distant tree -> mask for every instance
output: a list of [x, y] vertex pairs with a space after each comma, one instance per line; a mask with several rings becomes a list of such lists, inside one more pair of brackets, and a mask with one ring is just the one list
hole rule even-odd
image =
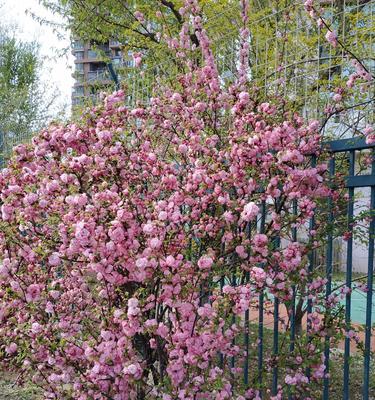
[[0, 28], [0, 143], [1, 159], [6, 158], [14, 144], [27, 140], [36, 131], [49, 122], [56, 111], [53, 106], [56, 96], [46, 94], [47, 86], [40, 80], [41, 60], [39, 52], [39, 45], [36, 41], [24, 42], [16, 38], [15, 33], [11, 29]]

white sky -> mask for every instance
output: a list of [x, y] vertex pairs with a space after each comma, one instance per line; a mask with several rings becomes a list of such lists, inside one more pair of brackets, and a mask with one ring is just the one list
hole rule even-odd
[[70, 51], [66, 54], [62, 55], [62, 50], [69, 46], [69, 36], [66, 32], [63, 39], [59, 38], [53, 31], [53, 28], [46, 25], [42, 26], [28, 14], [25, 12], [28, 10], [43, 18], [57, 22], [61, 22], [61, 18], [46, 11], [38, 2], [38, 0], [0, 0], [0, 16], [3, 25], [16, 25], [17, 35], [21, 40], [35, 40], [39, 42], [41, 46], [40, 53], [43, 58], [43, 65], [42, 78], [50, 85], [57, 88], [59, 92], [58, 105], [63, 106], [65, 103], [70, 109], [71, 95], [71, 88], [73, 84], [72, 72], [73, 58]]

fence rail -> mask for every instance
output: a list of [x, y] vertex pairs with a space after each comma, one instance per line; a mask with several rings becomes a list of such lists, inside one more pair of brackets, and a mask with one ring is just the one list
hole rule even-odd
[[[375, 397], [375, 370], [372, 366], [374, 323], [373, 281], [374, 267], [375, 207], [375, 144], [367, 144], [363, 138], [326, 141], [323, 146], [330, 154], [328, 170], [331, 181], [335, 178], [337, 159], [347, 159], [347, 169], [346, 184], [347, 196], [346, 222], [348, 235], [346, 253], [341, 255], [345, 261], [342, 266], [344, 274], [344, 283], [347, 288], [343, 306], [346, 335], [342, 345], [342, 355], [338, 354], [339, 349], [331, 347], [330, 337], [323, 338], [326, 373], [321, 389], [321, 399], [369, 400]], [[296, 336], [302, 335], [301, 328], [306, 332], [308, 342], [309, 319], [305, 317], [305, 324], [302, 328], [300, 311], [297, 304], [302, 300], [308, 316], [313, 312], [313, 306], [308, 294], [304, 295], [298, 292], [298, 287], [292, 286], [293, 296], [290, 304], [270, 295], [264, 290], [260, 291], [257, 305], [250, 311], [246, 311], [243, 317], [243, 334], [236, 338], [236, 344], [241, 346], [241, 354], [245, 354], [243, 361], [233, 357], [225, 362], [223, 356], [219, 356], [219, 367], [224, 368], [242, 367], [243, 373], [243, 385], [248, 386], [255, 382], [260, 387], [264, 384], [270, 389], [272, 396], [277, 394], [280, 380], [285, 378], [285, 368], [279, 364], [278, 359], [282, 352], [296, 353]], [[361, 188], [370, 188], [370, 203], [366, 205], [366, 213], [370, 221], [367, 227], [367, 247], [366, 254], [367, 260], [365, 306], [365, 318], [363, 324], [353, 320], [353, 297], [356, 293], [353, 278], [355, 262], [353, 251], [357, 244], [353, 231], [353, 224], [355, 217], [356, 201], [363, 201], [363, 196], [355, 196], [355, 190]], [[319, 262], [319, 267], [324, 265], [326, 282], [325, 293], [326, 301], [337, 289], [337, 284], [334, 280], [334, 266], [335, 238], [331, 231], [326, 238], [324, 261]], [[264, 200], [260, 206], [261, 214], [256, 224], [248, 228], [248, 239], [254, 234], [264, 232], [267, 218], [267, 206]], [[370, 152], [372, 163], [370, 174], [356, 174], [357, 156], [362, 152]], [[352, 350], [353, 339], [349, 336], [354, 324], [356, 328], [363, 326], [363, 353]], [[249, 273], [246, 273], [244, 282], [234, 274], [230, 282], [220, 281], [222, 291], [224, 284], [236, 285], [249, 282]], [[308, 269], [311, 274], [318, 267], [316, 253], [316, 249], [310, 252]], [[335, 224], [336, 216], [330, 199], [327, 224]], [[292, 240], [296, 241], [300, 233], [296, 228], [292, 228]], [[309, 222], [308, 232], [315, 228], [315, 216]], [[275, 251], [280, 247], [280, 239], [274, 237]], [[261, 398], [270, 398], [265, 389], [261, 390]], [[267, 370], [265, 361], [272, 359], [272, 368]], [[297, 201], [292, 204], [293, 214], [297, 215]], [[290, 392], [287, 397], [291, 400], [296, 398]], [[250, 370], [250, 365], [257, 365], [256, 370]], [[257, 343], [255, 348], [251, 349], [251, 343]], [[316, 159], [312, 158], [312, 165], [316, 164]], [[307, 370], [305, 375], [310, 376], [311, 371]], [[287, 313], [283, 312], [283, 307], [287, 308]], [[326, 375], [332, 372], [332, 377]]]

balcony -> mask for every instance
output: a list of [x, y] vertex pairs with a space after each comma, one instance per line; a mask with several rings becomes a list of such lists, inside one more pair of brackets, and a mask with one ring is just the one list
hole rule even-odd
[[109, 46], [112, 47], [118, 48], [122, 46], [120, 42], [115, 40], [110, 40], [109, 42]]
[[84, 80], [84, 72], [82, 71], [74, 71], [71, 76], [76, 80], [75, 85], [83, 84]]
[[128, 60], [130, 59], [126, 60], [124, 60], [123, 63], [124, 66], [128, 68], [132, 68], [135, 67], [135, 64], [133, 59]]
[[109, 80], [108, 70], [98, 70], [96, 71], [89, 71], [87, 74], [87, 80], [88, 82], [103, 81]]
[[73, 50], [83, 50], [84, 48], [84, 42], [79, 40], [77, 40], [73, 42], [72, 45]]
[[72, 106], [74, 106], [83, 105], [84, 103], [84, 97], [73, 97], [72, 100]]
[[84, 58], [84, 51], [76, 51], [74, 54], [75, 58], [75, 62], [81, 62]]
[[81, 73], [82, 75], [84, 72], [84, 67], [82, 63], [78, 64], [75, 64], [75, 72], [79, 74]]
[[84, 96], [84, 94], [80, 92], [72, 91], [72, 96], [70, 97], [75, 98], [83, 98]]
[[100, 58], [100, 54], [99, 56], [98, 52], [92, 50], [88, 50], [87, 53], [87, 58], [90, 59], [96, 60]]
[[108, 57], [110, 56], [110, 52], [108, 51], [104, 51], [104, 53], [92, 50], [88, 50], [87, 53], [87, 59], [92, 62], [94, 61], [98, 62], [102, 62], [104, 57]]
[[112, 61], [112, 64], [118, 66], [122, 65], [123, 61], [122, 57], [113, 57], [111, 61]]

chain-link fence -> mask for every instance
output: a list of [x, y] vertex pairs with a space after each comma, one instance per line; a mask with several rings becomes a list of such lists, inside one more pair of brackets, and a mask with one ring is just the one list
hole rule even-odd
[[[250, 73], [253, 84], [262, 90], [265, 97], [277, 94], [290, 101], [291, 106], [308, 118], [326, 118], [327, 107], [331, 104], [335, 88], [346, 87], [346, 81], [355, 68], [353, 62], [357, 57], [373, 74], [375, 70], [374, 20], [375, 0], [331, 0], [321, 1], [327, 26], [320, 27], [311, 19], [300, 1], [288, 1], [274, 2], [252, 1], [249, 24], [250, 34]], [[240, 10], [231, 4], [227, 10], [205, 24], [210, 37], [222, 80], [231, 81], [236, 74], [238, 65], [239, 35], [241, 24]], [[164, 62], [155, 66], [138, 69], [130, 68], [123, 70], [121, 76], [128, 93], [127, 101], [130, 106], [140, 103], [147, 103], [158, 87], [157, 81], [166, 82], [170, 85], [175, 84], [177, 75], [181, 72], [181, 66], [167, 54]], [[334, 136], [347, 135], [348, 126], [358, 130], [364, 123], [373, 120], [374, 91], [375, 87], [373, 82], [367, 82], [353, 87], [350, 103], [346, 103], [344, 107], [351, 111], [346, 113], [336, 113], [327, 125], [327, 131]], [[336, 32], [340, 45], [333, 47], [325, 40], [328, 27]], [[231, 28], [224, 32], [216, 25], [226, 23]]]

